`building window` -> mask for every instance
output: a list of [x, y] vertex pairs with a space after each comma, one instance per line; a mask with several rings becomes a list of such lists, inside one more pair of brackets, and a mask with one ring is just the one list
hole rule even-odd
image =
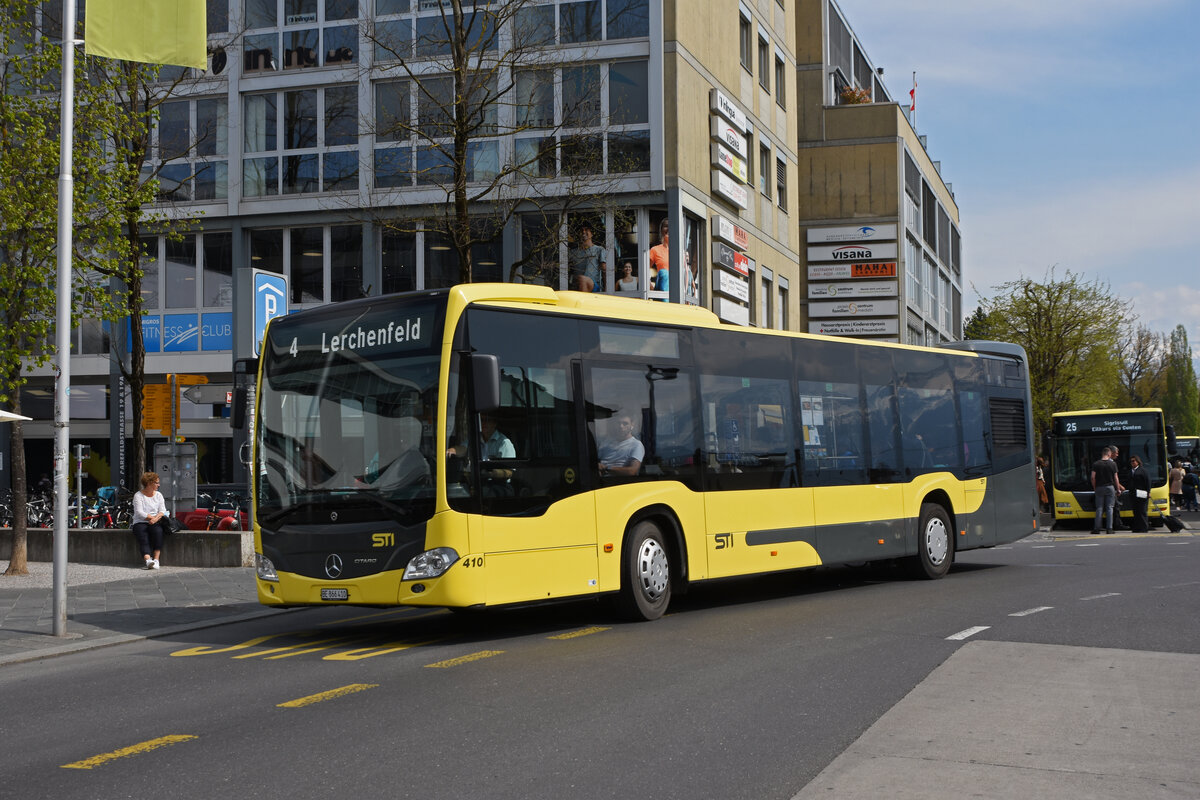
[[[500, 139], [488, 138], [499, 134], [497, 110], [501, 103], [513, 107], [513, 167], [528, 177], [544, 177], [649, 172], [650, 161], [648, 60], [636, 60], [557, 67], [547, 66], [513, 71], [513, 87], [497, 102], [495, 80], [479, 85], [478, 95], [493, 98], [468, 148], [470, 183], [492, 180], [500, 171]], [[453, 81], [449, 75], [418, 79], [376, 83], [375, 93], [375, 153], [374, 186], [381, 188], [448, 184], [453, 173], [451, 161], [438, 145], [447, 146], [451, 139]]]
[[762, 271], [759, 299], [759, 310], [760, 314], [759, 323], [759, 328], [772, 328], [772, 275], [771, 271], [764, 268]]
[[788, 305], [788, 285], [784, 279], [780, 277], [779, 281], [776, 319], [780, 330], [790, 330], [790, 321]]
[[787, 172], [786, 161], [781, 158], [776, 158], [776, 180], [777, 202], [779, 208], [786, 212], [787, 210]]
[[786, 82], [785, 61], [777, 54], [774, 62], [775, 76], [775, 81], [776, 103], [782, 108], [786, 109]]
[[771, 152], [769, 146], [761, 143], [759, 155], [759, 175], [758, 182], [760, 191], [762, 195], [769, 199], [771, 198], [771, 182], [773, 171]]
[[243, 192], [246, 197], [352, 190], [358, 189], [357, 141], [358, 137], [358, 98], [356, 86], [340, 86], [321, 89], [307, 89], [245, 96], [243, 127], [245, 152], [252, 155], [243, 161]]
[[761, 87], [768, 92], [770, 91], [771, 65], [770, 45], [766, 39], [759, 38], [758, 43], [758, 62], [759, 82]]
[[739, 13], [739, 37], [740, 59], [741, 64], [747, 71], [752, 72], [752, 37], [751, 22], [749, 18], [743, 14]]
[[[245, 29], [261, 31], [245, 37], [243, 71], [247, 73], [314, 68], [322, 66], [349, 65], [358, 62], [358, 27], [354, 22], [357, 16], [357, 5], [347, 0], [327, 0], [323, 3], [286, 1], [281, 27], [279, 11], [276, 0], [246, 0], [244, 7]], [[264, 32], [264, 28], [277, 28], [272, 32]]]
[[222, 200], [228, 198], [228, 118], [227, 101], [224, 97], [171, 101], [162, 104], [156, 128], [158, 175], [159, 183], [158, 200], [172, 202]]

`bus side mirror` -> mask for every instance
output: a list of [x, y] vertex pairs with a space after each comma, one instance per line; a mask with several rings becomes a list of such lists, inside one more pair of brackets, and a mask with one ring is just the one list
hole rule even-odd
[[1178, 452], [1177, 445], [1177, 437], [1173, 425], [1166, 425], [1165, 429], [1167, 441], [1167, 452], [1170, 454], [1174, 454]]
[[470, 357], [474, 408], [476, 412], [485, 412], [494, 410], [500, 406], [500, 373], [498, 359], [495, 355], [474, 353]]
[[1042, 437], [1041, 450], [1044, 455], [1048, 457], [1051, 453], [1052, 441], [1050, 433], [1044, 433]]
[[230, 424], [232, 429], [241, 430], [245, 429], [247, 393], [245, 387], [234, 387], [232, 398], [232, 405], [230, 411]]

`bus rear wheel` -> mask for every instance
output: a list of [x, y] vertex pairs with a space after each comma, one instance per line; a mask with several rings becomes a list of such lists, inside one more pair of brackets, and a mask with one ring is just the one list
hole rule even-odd
[[954, 555], [953, 529], [946, 511], [941, 505], [934, 503], [923, 503], [921, 509], [918, 536], [918, 554], [909, 561], [914, 574], [918, 577], [933, 579], [941, 578], [949, 571]]
[[662, 531], [654, 522], [644, 521], [637, 524], [630, 533], [630, 540], [626, 552], [619, 601], [619, 606], [624, 616], [634, 620], [652, 621], [661, 617], [669, 604], [671, 593], [671, 574], [669, 556]]

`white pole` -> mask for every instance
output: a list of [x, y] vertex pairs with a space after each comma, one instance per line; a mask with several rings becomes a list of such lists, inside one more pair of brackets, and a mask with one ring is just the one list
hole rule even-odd
[[69, 439], [69, 418], [72, 250], [73, 242], [73, 179], [72, 172], [73, 150], [74, 58], [76, 18], [75, 0], [63, 0], [61, 113], [58, 235], [57, 239], [58, 261], [57, 277], [55, 434], [54, 445], [55, 499], [53, 549], [53, 636], [66, 636], [66, 569], [68, 550]]

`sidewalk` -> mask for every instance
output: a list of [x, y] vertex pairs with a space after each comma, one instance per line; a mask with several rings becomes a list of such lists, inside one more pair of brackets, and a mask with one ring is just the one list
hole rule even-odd
[[[1126, 529], [1117, 529], [1116, 534], [1140, 536], [1179, 535], [1191, 536], [1200, 535], [1200, 512], [1192, 511], [1182, 511], [1173, 509], [1170, 514], [1185, 523], [1183, 530], [1173, 535], [1166, 526], [1151, 527], [1149, 532], [1134, 534]], [[1039, 517], [1039, 533], [1054, 538], [1086, 537], [1091, 535], [1091, 525], [1086, 522], [1074, 522], [1075, 527], [1063, 526], [1055, 527], [1049, 514], [1041, 513]], [[1121, 522], [1128, 527], [1131, 520], [1127, 517], [1123, 517]]]
[[29, 562], [30, 576], [0, 576], [0, 666], [167, 634], [279, 613], [258, 604], [252, 568], [234, 567], [200, 568], [168, 567], [150, 571], [139, 568], [67, 564], [67, 609], [66, 636], [54, 637], [54, 606], [52, 564], [45, 562]]

